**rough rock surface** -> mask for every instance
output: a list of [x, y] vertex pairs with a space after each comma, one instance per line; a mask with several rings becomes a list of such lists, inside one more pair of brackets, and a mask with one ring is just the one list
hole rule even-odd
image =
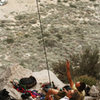
[[[21, 99], [21, 93], [20, 93], [15, 90], [10, 82], [11, 81], [15, 79], [18, 79], [19, 80], [24, 77], [28, 77], [32, 75], [33, 76], [35, 77], [37, 81], [37, 85], [32, 88], [33, 89], [40, 91], [41, 91], [41, 87], [42, 83], [44, 83], [49, 82], [48, 77], [48, 71], [47, 70], [43, 70], [39, 72], [32, 72], [31, 70], [23, 68], [22, 66], [16, 65], [14, 66], [13, 66], [7, 69], [0, 78], [1, 82], [0, 80], [0, 88], [3, 89], [4, 88], [8, 90], [6, 91], [9, 91], [11, 96], [15, 97], [17, 99]], [[63, 87], [65, 84], [60, 81], [53, 72], [50, 71], [50, 76], [51, 80], [55, 83], [55, 85], [59, 88]]]
[[89, 92], [91, 96], [95, 97], [99, 96], [99, 91], [96, 86], [93, 85], [90, 90], [90, 92]]
[[[7, 4], [3, 6], [0, 6], [0, 73], [2, 73], [0, 77], [0, 89], [1, 89], [5, 86], [6, 88], [9, 84], [9, 87], [12, 85], [8, 82], [12, 79], [15, 78], [19, 79], [19, 78], [33, 74], [33, 72], [25, 69], [26, 74], [22, 73], [23, 68], [21, 67], [17, 67], [17, 66], [21, 65], [27, 68], [37, 71], [41, 70], [45, 68], [46, 68], [45, 63], [45, 59], [43, 51], [43, 47], [41, 39], [40, 29], [37, 11], [36, 4], [35, 0], [8, 0]], [[53, 62], [57, 62], [60, 60], [64, 60], [74, 54], [81, 53], [84, 48], [88, 46], [94, 46], [94, 45], [98, 46], [98, 47], [100, 51], [100, 0], [60, 0], [63, 2], [56, 2], [59, 0], [40, 0], [39, 4], [41, 16], [42, 24], [44, 31], [44, 36], [46, 44], [48, 60], [49, 64], [52, 64]], [[12, 68], [6, 68], [16, 63], [19, 65], [16, 64], [16, 69]], [[15, 93], [16, 94], [16, 90], [13, 90]], [[48, 77], [44, 75], [43, 75], [43, 77]], [[91, 97], [85, 97], [89, 99]], [[41, 78], [39, 80], [43, 81]], [[43, 80], [46, 81], [46, 79]], [[10, 92], [10, 88], [7, 89], [9, 89]]]
[[[55, 2], [58, 0], [40, 0], [39, 4], [44, 35], [45, 40], [46, 44], [45, 44], [47, 49], [48, 59], [49, 64], [52, 64], [53, 62], [57, 62], [60, 60], [64, 60], [67, 58], [68, 60], [71, 55], [82, 53], [83, 48], [84, 49], [88, 46], [92, 46], [97, 45], [100, 50], [100, 26], [100, 0], [96, 0], [92, 1], [88, 0], [67, 0], [67, 2], [63, 2], [65, 0], [61, 0], [62, 2], [55, 4], [48, 3], [51, 2]], [[38, 71], [42, 69], [46, 68], [45, 63], [45, 59], [43, 51], [43, 47], [41, 37], [39, 22], [37, 12], [34, 12], [34, 10], [37, 11], [36, 8], [36, 4], [35, 0], [8, 0], [8, 1], [7, 5], [1, 6], [0, 7], [0, 59], [0, 70], [2, 70], [6, 67], [11, 66], [11, 64], [17, 63], [21, 65], [30, 69]]]

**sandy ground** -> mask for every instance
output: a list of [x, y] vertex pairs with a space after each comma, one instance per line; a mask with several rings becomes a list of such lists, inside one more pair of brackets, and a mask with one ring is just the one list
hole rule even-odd
[[[0, 19], [13, 19], [13, 17], [14, 15], [26, 12], [31, 13], [37, 10], [36, 5], [36, 0], [8, 0], [8, 3], [6, 5], [0, 6]], [[48, 3], [46, 2], [51, 3], [56, 3], [56, 0], [47, 0], [49, 1], [43, 0], [39, 0], [43, 3]]]

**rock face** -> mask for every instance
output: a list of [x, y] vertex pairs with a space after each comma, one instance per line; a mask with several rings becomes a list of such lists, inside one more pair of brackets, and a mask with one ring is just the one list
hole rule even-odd
[[[0, 87], [1, 85], [0, 89], [4, 89], [3, 88], [7, 89], [8, 92], [9, 90], [9, 94], [15, 98], [17, 99], [21, 99], [21, 93], [20, 93], [15, 90], [10, 82], [11, 80], [18, 79], [19, 80], [24, 77], [28, 77], [31, 76], [31, 75], [35, 77], [37, 81], [37, 85], [31, 89], [40, 90], [41, 90], [41, 84], [47, 82], [49, 82], [48, 77], [48, 71], [47, 70], [43, 70], [39, 72], [32, 72], [31, 70], [23, 68], [22, 66], [16, 65], [14, 66], [9, 68], [3, 73], [2, 77], [0, 77], [1, 82], [0, 80]], [[64, 86], [65, 84], [60, 81], [53, 72], [50, 71], [50, 75], [51, 81], [53, 81], [54, 82], [56, 86], [60, 88]]]
[[19, 79], [23, 77], [28, 76], [32, 74], [32, 71], [28, 69], [24, 69], [23, 67], [16, 65], [15, 66], [7, 68], [6, 71], [4, 71], [0, 77], [0, 87], [1, 85], [0, 89], [2, 89], [3, 88], [5, 84], [9, 84], [10, 81], [14, 79]]
[[[57, 0], [40, 0], [39, 4], [41, 14], [41, 18], [44, 31], [44, 34], [46, 45], [48, 56], [49, 63], [50, 65], [54, 62], [58, 62], [60, 60], [64, 60], [67, 58], [68, 60], [70, 56], [74, 54], [78, 54], [82, 53], [83, 48], [87, 47], [88, 45], [90, 46], [97, 45], [100, 50], [100, 26], [100, 0], [96, 0], [92, 2], [94, 0], [59, 0], [62, 1], [62, 2], [55, 4], [45, 3], [45, 1], [48, 2], [50, 1], [53, 2], [59, 1]], [[35, 11], [37, 11], [36, 4], [35, 0], [9, 0], [7, 4], [8, 5], [0, 6], [0, 62], [0, 67], [5, 67], [15, 63], [18, 63], [23, 66], [32, 69], [36, 69], [36, 71], [38, 71], [44, 68], [45, 62], [45, 58], [44, 56], [41, 38], [39, 22], [37, 12], [35, 14]], [[63, 1], [69, 1], [64, 3]], [[43, 66], [41, 69], [41, 65]]]

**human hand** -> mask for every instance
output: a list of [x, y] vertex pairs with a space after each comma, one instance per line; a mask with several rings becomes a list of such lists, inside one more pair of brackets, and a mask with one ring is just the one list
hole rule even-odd
[[68, 93], [68, 92], [64, 87], [63, 90], [64, 92]]
[[70, 63], [67, 59], [66, 64], [66, 65], [69, 70], [70, 66]]

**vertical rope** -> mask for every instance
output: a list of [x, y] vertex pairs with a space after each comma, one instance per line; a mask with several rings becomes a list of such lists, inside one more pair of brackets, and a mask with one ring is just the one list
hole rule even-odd
[[50, 75], [48, 63], [47, 52], [45, 45], [45, 41], [43, 36], [44, 32], [43, 31], [41, 19], [39, 7], [38, 0], [36, 0], [37, 8], [38, 14], [40, 25], [41, 34], [43, 43], [44, 54], [45, 56], [46, 64], [48, 72], [49, 82], [51, 83]]

